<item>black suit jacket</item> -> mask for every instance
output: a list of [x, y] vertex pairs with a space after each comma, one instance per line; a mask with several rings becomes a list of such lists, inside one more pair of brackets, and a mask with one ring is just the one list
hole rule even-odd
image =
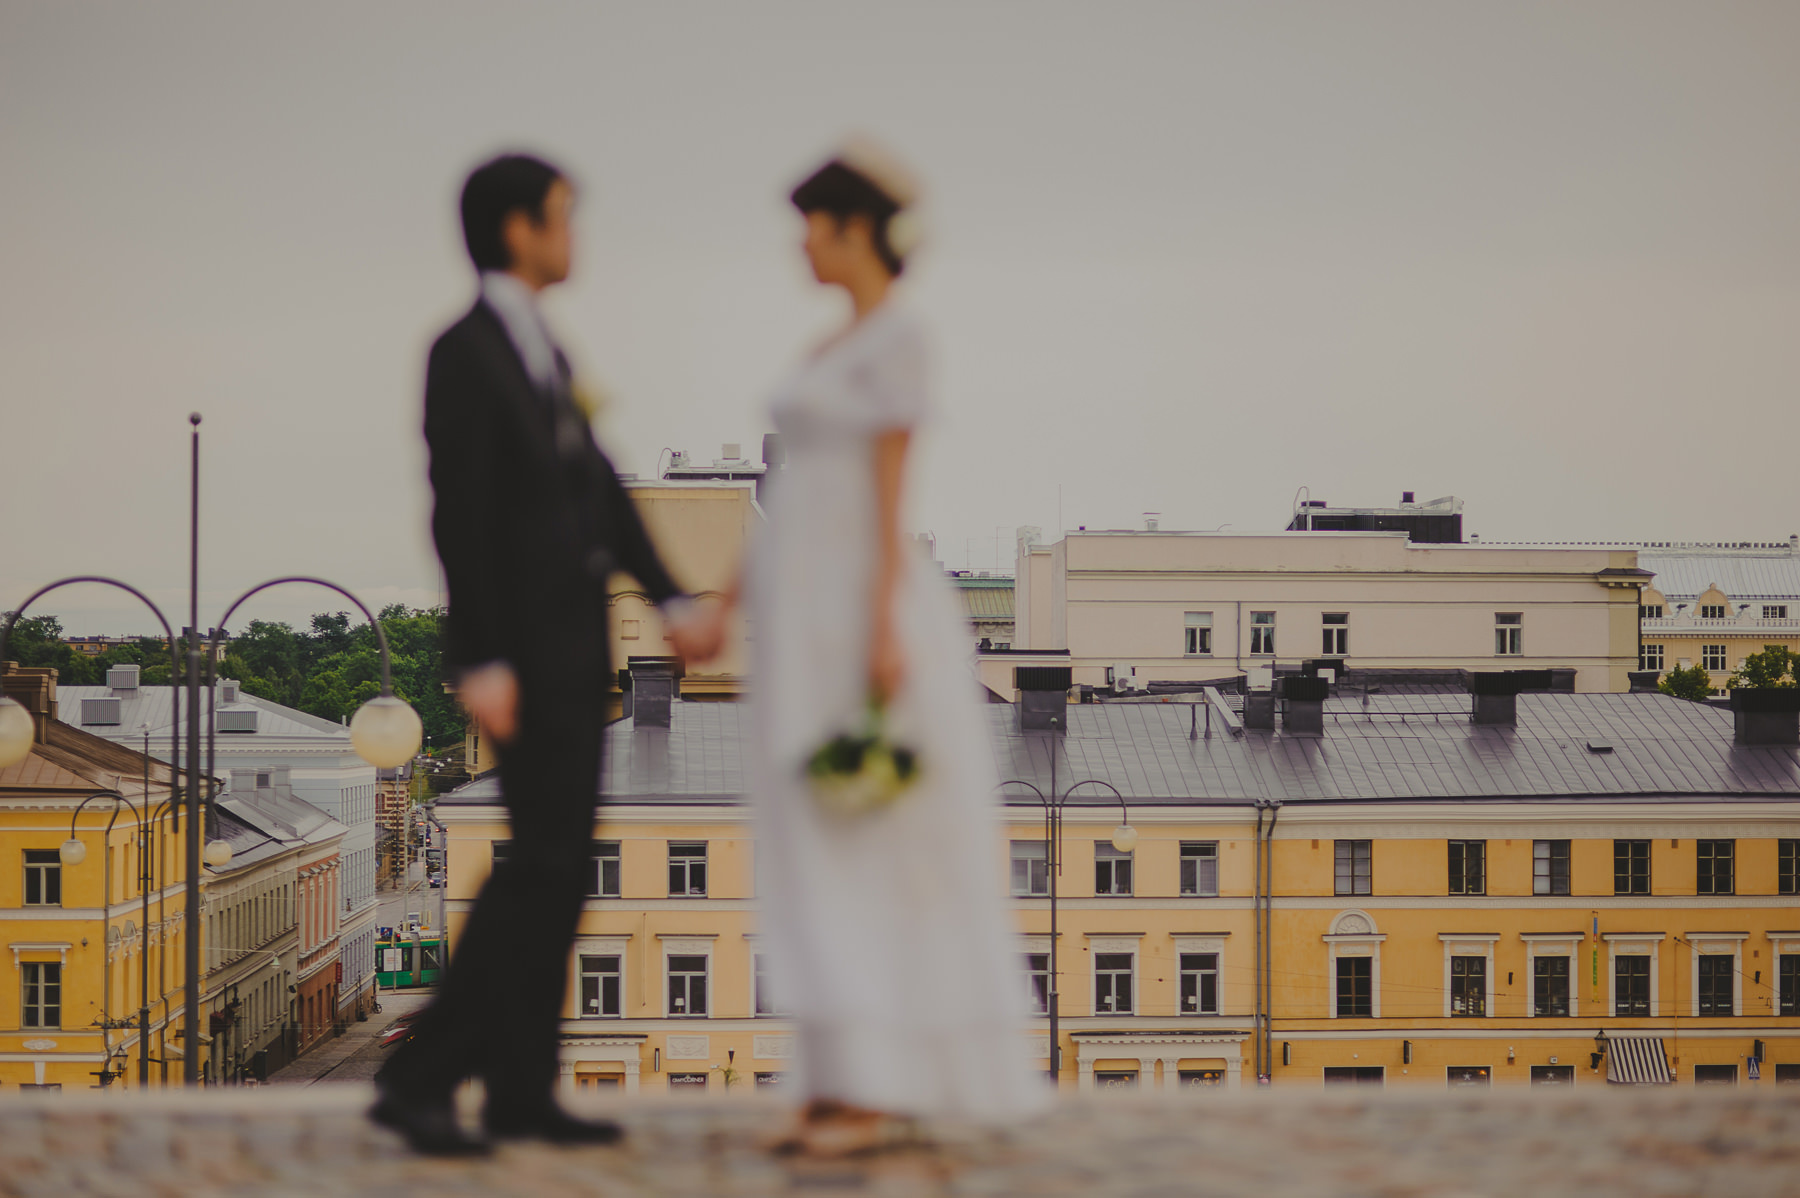
[[605, 620], [607, 579], [615, 568], [634, 576], [654, 603], [678, 594], [609, 460], [597, 447], [588, 424], [563, 387], [551, 395], [533, 384], [499, 317], [482, 301], [437, 339], [429, 354], [425, 400], [425, 427], [435, 501], [432, 530], [449, 589], [447, 664], [455, 671], [501, 659], [511, 663], [525, 684], [599, 689], [610, 665]]

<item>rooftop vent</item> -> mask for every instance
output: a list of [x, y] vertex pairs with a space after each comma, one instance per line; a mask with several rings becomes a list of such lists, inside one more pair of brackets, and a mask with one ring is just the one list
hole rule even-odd
[[1287, 734], [1310, 735], [1321, 735], [1323, 731], [1323, 704], [1329, 693], [1329, 680], [1320, 677], [1290, 676], [1282, 679], [1282, 692], [1285, 702], [1283, 712], [1283, 729]]
[[1729, 692], [1734, 724], [1734, 741], [1741, 745], [1800, 745], [1800, 688], [1785, 688], [1734, 688]]
[[1146, 531], [1151, 532], [1159, 531], [1160, 525], [1160, 512], [1144, 512], [1143, 517]]
[[226, 679], [219, 683], [218, 702], [222, 705], [230, 705], [235, 704], [239, 701], [240, 693], [240, 682], [236, 680]]
[[117, 691], [135, 691], [139, 689], [140, 681], [140, 666], [136, 664], [115, 665], [107, 670], [106, 681], [107, 688]]
[[1533, 671], [1487, 671], [1473, 673], [1470, 678], [1470, 691], [1473, 697], [1471, 722], [1477, 724], [1516, 726], [1516, 698], [1521, 688], [1520, 674], [1537, 673]]
[[730, 461], [742, 460], [742, 443], [723, 443], [721, 456], [723, 460]]
[[1065, 666], [1015, 666], [1015, 685], [1020, 693], [1020, 726], [1023, 731], [1066, 732], [1068, 691], [1072, 685], [1072, 668]]
[[117, 697], [83, 698], [81, 709], [81, 722], [83, 726], [118, 726], [121, 722], [121, 699]]
[[630, 659], [628, 672], [631, 689], [630, 713], [636, 729], [656, 728], [667, 729], [672, 725], [672, 705], [678, 691], [677, 663], [669, 659]]
[[216, 729], [218, 733], [255, 733], [258, 729], [259, 710], [253, 708], [234, 710], [220, 710], [215, 713]]

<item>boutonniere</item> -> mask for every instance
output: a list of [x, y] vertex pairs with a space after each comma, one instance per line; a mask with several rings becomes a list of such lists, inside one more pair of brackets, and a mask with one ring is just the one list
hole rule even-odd
[[594, 423], [605, 409], [611, 406], [611, 397], [600, 384], [583, 376], [570, 380], [570, 400], [590, 424]]

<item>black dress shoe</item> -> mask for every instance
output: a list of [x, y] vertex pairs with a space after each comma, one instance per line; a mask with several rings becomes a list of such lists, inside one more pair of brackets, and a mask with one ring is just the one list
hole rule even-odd
[[452, 1105], [447, 1100], [410, 1102], [392, 1093], [382, 1092], [368, 1114], [372, 1121], [399, 1134], [412, 1150], [422, 1155], [438, 1157], [470, 1157], [486, 1155], [492, 1150], [490, 1145], [465, 1133], [457, 1122]]
[[592, 1121], [575, 1118], [555, 1106], [523, 1115], [511, 1113], [485, 1116], [484, 1121], [485, 1131], [493, 1139], [535, 1139], [558, 1145], [610, 1145], [622, 1139], [623, 1133], [618, 1124], [604, 1120]]

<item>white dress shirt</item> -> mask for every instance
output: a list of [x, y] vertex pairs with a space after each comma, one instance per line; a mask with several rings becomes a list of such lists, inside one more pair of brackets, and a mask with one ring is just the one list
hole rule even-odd
[[480, 277], [480, 296], [495, 312], [520, 356], [530, 379], [545, 391], [554, 391], [559, 384], [555, 347], [531, 289], [513, 274], [500, 271], [484, 271]]

